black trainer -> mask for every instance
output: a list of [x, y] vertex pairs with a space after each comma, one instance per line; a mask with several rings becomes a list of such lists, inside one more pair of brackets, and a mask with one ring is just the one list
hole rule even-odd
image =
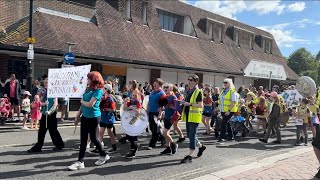
[[130, 159], [134, 158], [135, 157], [135, 153], [132, 152], [134, 151], [130, 151], [130, 152], [126, 154], [125, 158]]
[[186, 156], [179, 162], [184, 163], [191, 163], [192, 161], [192, 157], [188, 155], [189, 156]]
[[206, 146], [202, 145], [199, 149], [197, 156], [197, 157], [201, 157], [203, 153], [206, 149]]
[[265, 138], [260, 138], [259, 141], [266, 143], [267, 143], [267, 140], [263, 139]]
[[63, 150], [64, 146], [62, 147], [57, 147], [57, 146], [53, 148], [53, 151], [59, 151]]
[[39, 153], [43, 151], [40, 149], [36, 149], [32, 148], [26, 151], [29, 153]]
[[186, 138], [182, 138], [180, 137], [177, 142], [177, 143], [181, 143], [186, 140], [184, 139]]
[[281, 141], [276, 140], [271, 143], [277, 144], [281, 144]]
[[99, 150], [95, 148], [95, 149], [89, 152], [95, 153], [99, 153], [100, 151]]
[[166, 147], [166, 149], [159, 154], [163, 155], [171, 155], [172, 152], [170, 147]]
[[178, 144], [172, 143], [171, 146], [172, 154], [175, 154], [177, 152], [178, 148]]

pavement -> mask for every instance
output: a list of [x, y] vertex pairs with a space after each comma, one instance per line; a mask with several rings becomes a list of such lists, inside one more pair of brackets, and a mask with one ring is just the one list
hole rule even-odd
[[318, 172], [319, 162], [315, 155], [312, 147], [308, 147], [291, 151], [287, 153], [265, 158], [259, 161], [254, 162], [211, 173], [207, 175], [192, 179], [193, 180], [221, 180], [219, 179], [228, 180], [243, 180], [248, 179], [253, 180], [264, 179], [268, 180], [270, 179], [274, 180], [293, 179], [317, 179], [313, 176]]
[[[129, 144], [118, 144], [118, 153], [111, 155], [111, 160], [104, 165], [98, 167], [93, 164], [98, 158], [98, 154], [86, 153], [85, 162], [86, 169], [78, 171], [68, 171], [67, 167], [77, 160], [80, 135], [79, 127], [74, 134], [73, 120], [59, 124], [59, 130], [64, 141], [67, 147], [62, 151], [52, 151], [53, 146], [48, 132], [43, 149], [43, 153], [35, 154], [28, 154], [26, 151], [37, 141], [37, 130], [20, 130], [21, 124], [11, 125], [19, 127], [8, 129], [0, 129], [0, 179], [54, 179], [90, 179], [147, 180], [151, 179], [158, 180], [179, 180], [203, 178], [210, 180], [215, 178], [222, 179], [232, 178], [247, 179], [254, 177], [253, 179], [272, 179], [274, 174], [268, 171], [273, 171], [272, 167], [277, 167], [282, 166], [288, 169], [293, 169], [298, 172], [308, 173], [309, 180], [317, 172], [318, 163], [312, 152], [311, 144], [307, 147], [303, 146], [299, 147], [292, 146], [295, 142], [295, 128], [293, 122], [289, 122], [288, 127], [281, 131], [283, 139], [282, 144], [266, 144], [259, 142], [258, 138], [263, 134], [251, 135], [245, 138], [237, 137], [235, 141], [228, 142], [224, 144], [218, 144], [216, 138], [212, 136], [201, 135], [206, 131], [202, 124], [199, 129], [199, 140], [208, 147], [202, 157], [194, 159], [192, 163], [186, 164], [180, 164], [180, 160], [188, 153], [188, 139], [183, 143], [179, 144], [178, 152], [174, 155], [168, 156], [160, 156], [159, 154], [164, 148], [159, 145], [153, 150], [145, 150], [152, 135], [145, 133], [139, 137], [140, 148], [134, 160], [128, 160], [122, 157], [130, 150]], [[117, 131], [118, 140], [124, 132], [120, 124], [118, 122], [115, 126]], [[305, 179], [300, 176], [293, 174], [290, 179]], [[110, 147], [109, 139], [106, 135], [103, 142]], [[179, 124], [185, 135], [185, 123], [180, 122]], [[268, 177], [260, 175], [258, 172], [268, 172]], [[178, 135], [173, 135], [174, 140], [178, 139]], [[302, 160], [296, 163], [294, 159]], [[302, 167], [297, 167], [295, 167], [303, 163]], [[251, 174], [245, 175], [252, 172], [256, 172]], [[288, 178], [285, 175], [283, 179]]]

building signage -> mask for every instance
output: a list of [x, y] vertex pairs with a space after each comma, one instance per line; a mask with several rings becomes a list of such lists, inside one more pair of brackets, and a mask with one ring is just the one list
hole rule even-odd
[[283, 65], [270, 63], [268, 62], [255, 60], [251, 60], [249, 64], [247, 66], [244, 71], [245, 75], [243, 76], [251, 77], [262, 78], [266, 79], [270, 79], [270, 71], [271, 73], [271, 79], [280, 80], [286, 80], [287, 78], [286, 73], [284, 69]]
[[81, 98], [85, 91], [87, 87], [87, 75], [90, 71], [91, 67], [91, 65], [86, 65], [82, 66], [79, 66], [66, 68], [50, 69], [49, 68], [48, 75], [48, 87], [47, 96], [51, 98]]

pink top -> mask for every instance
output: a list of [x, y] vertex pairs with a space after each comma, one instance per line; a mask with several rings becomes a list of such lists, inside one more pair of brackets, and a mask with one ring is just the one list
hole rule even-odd
[[10, 97], [15, 97], [16, 81], [10, 81]]

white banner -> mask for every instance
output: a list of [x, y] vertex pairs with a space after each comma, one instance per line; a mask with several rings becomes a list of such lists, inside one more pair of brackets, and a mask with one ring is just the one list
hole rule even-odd
[[87, 87], [87, 75], [90, 71], [91, 69], [91, 65], [86, 65], [82, 66], [79, 66], [67, 68], [51, 69], [49, 69], [48, 74], [48, 87], [47, 96], [50, 98], [81, 98], [85, 91]]
[[270, 77], [270, 72], [272, 73], [271, 75], [271, 79], [282, 80], [286, 80], [287, 78], [286, 73], [284, 69], [283, 65], [279, 64], [275, 64], [263, 61], [253, 60], [252, 59], [244, 70], [245, 75], [243, 76], [252, 77], [262, 78], [269, 79]]
[[296, 90], [286, 90], [280, 95], [284, 98], [283, 99], [289, 109], [290, 108], [295, 107], [300, 105], [300, 100], [304, 97]]

